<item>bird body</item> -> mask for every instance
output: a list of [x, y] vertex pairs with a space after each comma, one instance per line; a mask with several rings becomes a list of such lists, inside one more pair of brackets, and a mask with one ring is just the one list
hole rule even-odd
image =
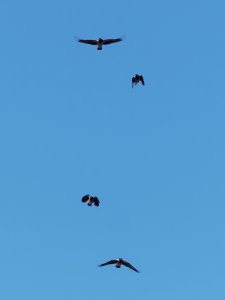
[[97, 50], [102, 50], [103, 40], [104, 39], [99, 38], [98, 41], [97, 46], [98, 44]]
[[136, 74], [136, 75], [132, 77], [132, 89], [134, 85], [136, 85], [140, 80], [143, 86], [144, 85], [145, 85], [144, 79], [142, 75], [140, 75]]
[[117, 268], [121, 268], [122, 262], [118, 259], [116, 264], [115, 267]]
[[105, 45], [106, 45], [122, 41], [122, 38], [110, 39], [104, 39], [100, 38], [96, 40], [79, 39], [78, 38], [78, 42], [79, 42], [92, 45], [97, 45], [97, 50], [102, 50], [102, 46]]
[[106, 265], [115, 264], [116, 269], [117, 268], [118, 268], [122, 267], [120, 266], [123, 265], [133, 270], [134, 271], [139, 273], [139, 271], [135, 268], [128, 262], [122, 259], [123, 258], [117, 258], [119, 259], [115, 259], [111, 260], [99, 265], [99, 267], [106, 266]]

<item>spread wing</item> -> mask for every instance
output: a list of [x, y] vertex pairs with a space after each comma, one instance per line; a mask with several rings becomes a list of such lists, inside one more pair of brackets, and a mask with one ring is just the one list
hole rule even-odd
[[132, 89], [135, 83], [135, 77], [132, 77]]
[[117, 263], [117, 260], [113, 259], [115, 260], [111, 260], [102, 264], [99, 265], [99, 267], [105, 266], [108, 265]]
[[96, 45], [99, 43], [95, 40], [90, 40], [78, 39], [78, 43], [79, 42], [92, 45]]
[[98, 207], [100, 202], [98, 198], [97, 197], [93, 197], [93, 201], [96, 207], [97, 206]]
[[122, 41], [122, 38], [118, 38], [116, 39], [107, 39], [103, 40], [103, 44], [106, 45], [113, 43], [119, 42]]
[[83, 196], [81, 201], [84, 202], [88, 201], [88, 200], [90, 196], [88, 193], [87, 195]]
[[144, 79], [142, 75], [140, 76], [140, 80], [142, 83], [142, 85], [145, 85]]
[[129, 263], [123, 260], [122, 263], [122, 264], [131, 269], [134, 270], [134, 271], [139, 273], [140, 272]]

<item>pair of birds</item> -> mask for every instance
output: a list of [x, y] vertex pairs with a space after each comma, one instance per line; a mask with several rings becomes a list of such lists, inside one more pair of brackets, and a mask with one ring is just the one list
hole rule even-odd
[[[101, 264], [98, 266], [100, 267], [108, 265], [115, 264], [115, 267], [118, 268], [120, 268], [122, 264], [123, 265], [133, 270], [134, 271], [139, 273], [139, 271], [133, 266], [128, 262], [122, 259], [123, 258], [117, 258], [119, 259], [114, 259]], [[88, 195], [83, 196], [81, 200], [83, 202], [87, 202], [88, 206], [92, 206], [92, 204], [93, 204], [98, 207], [100, 203], [98, 197], [87, 194]]]
[[[102, 46], [122, 41], [122, 38], [112, 39], [104, 39], [100, 38], [97, 40], [90, 40], [78, 39], [79, 42], [92, 45], [97, 45], [97, 50], [102, 50]], [[128, 262], [122, 259], [123, 258], [117, 258], [119, 259], [114, 259], [106, 262], [99, 265], [99, 267], [102, 267], [108, 265], [115, 264], [116, 269], [117, 268], [121, 268], [121, 264], [129, 268], [134, 271], [139, 273], [139, 271], [133, 266]], [[87, 194], [88, 195], [83, 196], [81, 200], [83, 202], [87, 202], [88, 206], [92, 206], [92, 204], [93, 204], [98, 207], [100, 203], [98, 197]], [[142, 75], [140, 75], [136, 74], [132, 79], [132, 89], [134, 85], [136, 85], [140, 80], [143, 86], [144, 84], [144, 80]]]
[[[100, 38], [96, 40], [82, 39], [78, 39], [78, 43], [79, 42], [92, 45], [97, 45], [97, 50], [102, 50], [102, 46], [104, 45], [108, 45], [114, 43], [119, 42], [123, 40], [122, 38], [110, 39], [104, 39]], [[136, 74], [136, 75], [132, 77], [132, 87], [138, 83], [139, 81], [143, 84], [141, 85], [145, 85], [143, 76], [141, 75]]]

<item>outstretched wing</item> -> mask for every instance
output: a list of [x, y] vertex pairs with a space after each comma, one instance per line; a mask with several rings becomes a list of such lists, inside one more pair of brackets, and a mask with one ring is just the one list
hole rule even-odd
[[139, 273], [140, 272], [129, 263], [123, 260], [122, 263], [122, 264], [131, 269], [134, 270], [134, 271]]
[[98, 207], [100, 202], [98, 198], [97, 197], [93, 197], [93, 201], [96, 207], [97, 206]]
[[90, 196], [88, 193], [87, 195], [83, 196], [81, 200], [83, 202], [89, 201], [87, 200], [91, 197]]
[[143, 86], [144, 85], [145, 85], [144, 79], [142, 75], [140, 76], [140, 80]]
[[99, 43], [95, 40], [90, 40], [78, 39], [78, 43], [79, 42], [92, 45], [96, 45]]
[[135, 77], [132, 77], [132, 89], [135, 83]]
[[108, 265], [117, 263], [117, 260], [113, 259], [115, 260], [111, 260], [102, 264], [99, 265], [99, 267], [105, 266]]
[[107, 39], [103, 40], [103, 44], [106, 45], [113, 43], [119, 42], [122, 41], [122, 38], [118, 38], [116, 39]]

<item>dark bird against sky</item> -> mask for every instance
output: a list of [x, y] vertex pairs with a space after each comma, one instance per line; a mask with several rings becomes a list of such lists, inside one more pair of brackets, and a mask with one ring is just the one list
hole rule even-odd
[[88, 206], [92, 206], [92, 204], [93, 204], [98, 207], [100, 203], [99, 199], [95, 196], [94, 197], [89, 195], [88, 193], [87, 195], [83, 196], [81, 200], [83, 202], [87, 202]]
[[143, 86], [144, 85], [145, 85], [144, 79], [142, 75], [140, 75], [136, 74], [133, 78], [132, 76], [132, 89], [134, 85], [136, 85], [140, 80]]
[[97, 50], [102, 50], [102, 46], [105, 45], [106, 45], [122, 41], [122, 38], [110, 39], [104, 39], [100, 38], [96, 40], [80, 39], [78, 39], [78, 43], [79, 42], [92, 45], [97, 45]]
[[115, 267], [120, 268], [121, 266], [122, 265], [123, 265], [139, 273], [139, 271], [135, 268], [128, 262], [124, 261], [122, 258], [118, 258], [118, 259], [111, 260], [102, 264], [99, 265], [99, 267], [100, 267], [112, 264], [116, 264]]

